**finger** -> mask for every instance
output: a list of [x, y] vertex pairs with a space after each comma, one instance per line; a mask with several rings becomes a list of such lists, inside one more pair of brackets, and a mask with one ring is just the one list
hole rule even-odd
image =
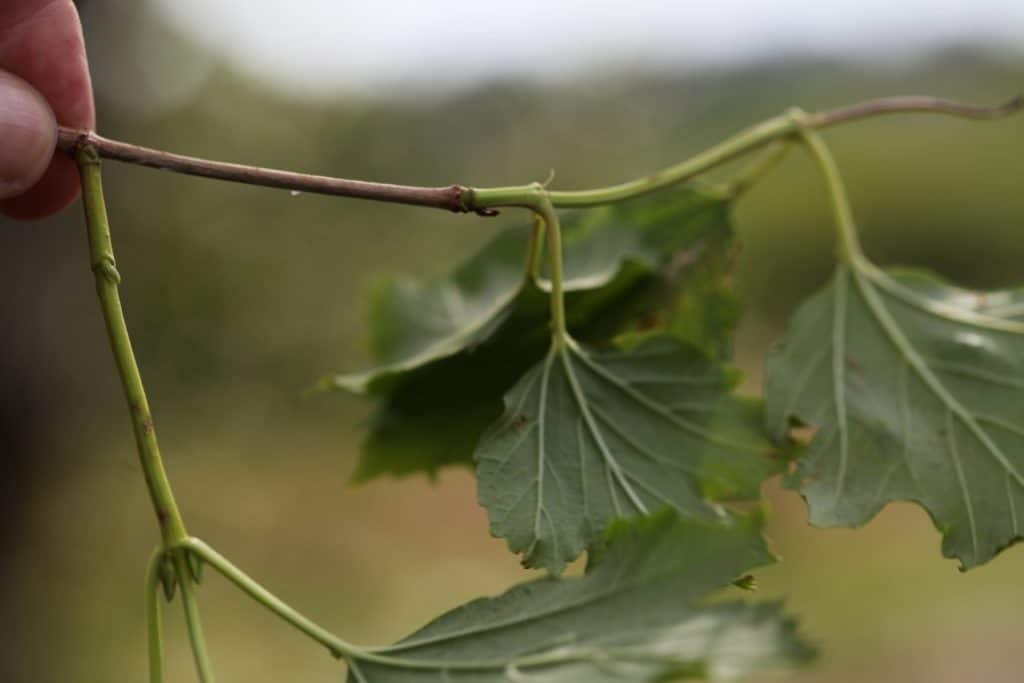
[[[94, 106], [81, 27], [77, 12], [71, 0], [0, 0], [0, 68], [23, 78], [45, 97], [61, 125], [91, 129], [95, 126]], [[0, 211], [16, 218], [36, 218], [54, 213], [73, 201], [79, 191], [79, 182], [74, 162], [66, 155], [58, 153], [52, 157], [51, 163], [38, 182], [26, 192], [16, 197], [0, 201]]]
[[50, 163], [56, 143], [57, 126], [54, 115], [44, 97], [23, 80], [11, 74], [0, 71], [0, 142], [0, 200], [21, 195], [40, 180]]

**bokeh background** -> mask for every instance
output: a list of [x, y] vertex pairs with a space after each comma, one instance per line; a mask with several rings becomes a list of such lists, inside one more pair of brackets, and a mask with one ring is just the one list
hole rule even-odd
[[[796, 104], [817, 110], [872, 96], [919, 92], [994, 104], [1024, 89], [1024, 5], [1018, 2], [619, 2], [605, 3], [275, 2], [93, 0], [80, 3], [96, 88], [102, 134], [183, 153], [351, 177], [409, 183], [494, 185], [543, 180], [555, 168], [558, 188], [585, 187], [621, 181], [677, 161], [739, 128]], [[365, 366], [364, 292], [380, 276], [441, 274], [518, 215], [494, 220], [225, 184], [108, 163], [106, 183], [128, 318], [154, 410], [169, 471], [190, 529], [315, 619], [355, 642], [392, 642], [444, 610], [528, 577], [500, 540], [491, 539], [468, 471], [349, 486], [367, 403], [342, 396], [303, 398], [303, 390], [322, 373]], [[0, 681], [141, 681], [146, 676], [142, 576], [156, 533], [93, 289], [78, 205], [48, 221], [0, 226]], [[1024, 549], [1012, 548], [987, 566], [962, 574], [939, 554], [939, 537], [919, 508], [893, 504], [862, 531], [811, 529], [799, 497], [768, 484], [774, 514], [768, 530], [783, 564], [759, 573], [761, 598], [784, 595], [823, 654], [817, 668], [778, 676], [778, 681], [1012, 682], [1024, 672]], [[966, 286], [1001, 287], [1024, 281], [1024, 118], [991, 124], [913, 116], [859, 123], [827, 134], [847, 179], [867, 250], [879, 262], [928, 266]], [[798, 152], [738, 205], [734, 220], [744, 243], [736, 281], [746, 307], [736, 358], [757, 393], [762, 357], [794, 307], [830, 273], [833, 238], [820, 182]], [[344, 667], [214, 577], [201, 587], [206, 632], [223, 681], [337, 681]], [[178, 601], [167, 619], [169, 681], [193, 680]]]

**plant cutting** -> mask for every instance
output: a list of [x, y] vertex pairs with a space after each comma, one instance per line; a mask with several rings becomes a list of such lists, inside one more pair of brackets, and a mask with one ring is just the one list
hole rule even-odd
[[[611, 187], [564, 191], [542, 183], [492, 188], [457, 185], [429, 188], [316, 176], [193, 158], [110, 140], [92, 131], [61, 129], [58, 143], [80, 169], [92, 271], [130, 413], [143, 473], [161, 535], [146, 578], [150, 680], [163, 681], [163, 602], [181, 601], [200, 681], [215, 680], [199, 612], [200, 580], [212, 570], [347, 664], [349, 681], [652, 681], [686, 677], [725, 678], [806, 663], [815, 652], [780, 604], [739, 599], [734, 589], [752, 587], [754, 571], [773, 560], [762, 537], [761, 484], [779, 474], [805, 498], [816, 526], [862, 525], [890, 501], [910, 499], [926, 509], [943, 535], [943, 552], [967, 569], [986, 562], [1021, 537], [1019, 515], [1024, 515], [1024, 401], [1024, 311], [1018, 291], [974, 293], [919, 270], [884, 270], [873, 264], [862, 248], [840, 172], [821, 131], [876, 116], [941, 114], [971, 119], [1000, 119], [1024, 108], [1021, 97], [991, 108], [926, 97], [895, 97], [813, 114], [794, 109], [751, 127], [675, 166]], [[394, 645], [353, 645], [308, 619], [189, 531], [178, 509], [159, 449], [154, 421], [129, 339], [102, 185], [102, 158], [229, 181], [447, 210], [481, 221], [501, 211], [523, 212], [523, 226], [504, 231], [446, 278], [420, 283], [392, 282], [373, 292], [369, 321], [376, 366], [359, 372], [327, 372], [316, 389], [363, 394], [375, 404], [355, 478], [359, 480], [472, 466], [492, 530], [527, 567], [545, 569], [546, 575], [446, 613]], [[735, 394], [739, 373], [729, 364], [732, 335], [741, 311], [728, 285], [735, 245], [729, 210], [795, 146], [814, 160], [831, 205], [837, 238], [836, 269], [831, 282], [797, 311], [784, 338], [768, 356], [764, 401]], [[729, 161], [750, 157], [748, 163], [726, 183], [710, 184], [699, 177]], [[564, 576], [566, 565], [587, 554], [583, 576]]]

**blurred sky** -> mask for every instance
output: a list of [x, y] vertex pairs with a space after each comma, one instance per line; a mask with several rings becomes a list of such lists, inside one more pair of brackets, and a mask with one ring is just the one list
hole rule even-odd
[[959, 44], [978, 44], [1020, 55], [1024, 49], [1024, 0], [727, 0], [634, 0], [611, 2], [572, 0], [519, 0], [515, 2], [458, 2], [454, 0], [300, 0], [290, 3], [271, 0], [153, 0], [166, 20], [250, 73], [274, 80], [276, 85], [300, 94], [355, 90], [382, 93], [397, 88], [431, 89], [467, 86], [497, 76], [565, 77], [599, 68], [628, 69], [652, 66], [684, 70], [749, 61], [787, 54], [853, 56], [893, 64], [940, 47]]

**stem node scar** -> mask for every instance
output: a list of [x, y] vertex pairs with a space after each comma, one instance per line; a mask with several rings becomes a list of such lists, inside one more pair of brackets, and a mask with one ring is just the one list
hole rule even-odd
[[103, 257], [93, 265], [93, 270], [95, 274], [103, 276], [108, 281], [116, 285], [120, 285], [121, 281], [121, 277], [112, 258]]

